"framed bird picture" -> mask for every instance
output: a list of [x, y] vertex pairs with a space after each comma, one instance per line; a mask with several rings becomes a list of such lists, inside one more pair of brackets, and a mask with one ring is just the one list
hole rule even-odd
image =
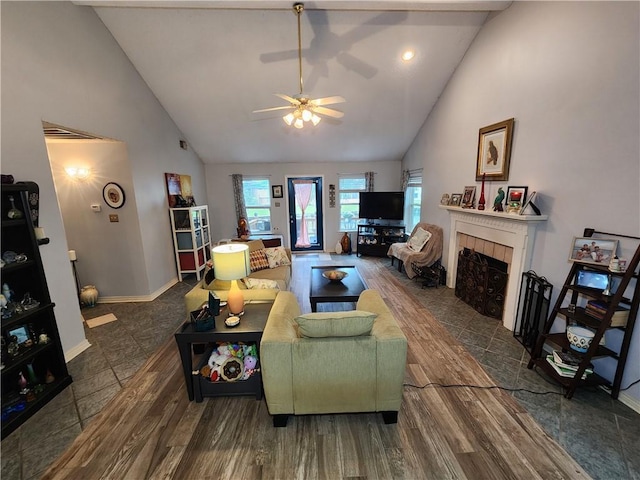
[[508, 180], [511, 151], [512, 140], [514, 124], [514, 117], [507, 120], [479, 129], [478, 152], [476, 174], [476, 180], [480, 182], [485, 174], [486, 180], [504, 181]]

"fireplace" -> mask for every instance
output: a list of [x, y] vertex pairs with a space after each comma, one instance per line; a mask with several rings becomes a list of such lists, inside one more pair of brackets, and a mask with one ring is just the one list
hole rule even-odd
[[547, 220], [547, 215], [520, 215], [489, 211], [481, 211], [441, 205], [440, 208], [447, 210], [450, 216], [450, 223], [447, 269], [447, 287], [455, 288], [458, 271], [458, 254], [462, 249], [466, 248], [506, 263], [508, 276], [504, 293], [502, 320], [505, 327], [513, 331], [515, 327], [520, 282], [523, 273], [530, 269], [537, 224]]
[[459, 251], [455, 290], [455, 295], [483, 315], [495, 318], [502, 319], [508, 276], [508, 264], [504, 262], [466, 248]]

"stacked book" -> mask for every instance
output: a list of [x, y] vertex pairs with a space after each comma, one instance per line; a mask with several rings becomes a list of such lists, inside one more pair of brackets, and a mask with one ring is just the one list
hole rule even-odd
[[[546, 360], [560, 376], [573, 378], [576, 375], [581, 359], [569, 352], [565, 352], [554, 350], [552, 355], [547, 355]], [[582, 375], [582, 379], [585, 379], [589, 375], [593, 373], [593, 365], [589, 364]]]
[[[599, 300], [589, 300], [585, 307], [585, 313], [590, 316], [599, 320], [602, 320], [605, 316], [609, 307], [609, 303]], [[619, 305], [618, 305], [611, 319], [611, 326], [614, 327], [626, 326], [627, 320], [628, 320], [629, 310]]]

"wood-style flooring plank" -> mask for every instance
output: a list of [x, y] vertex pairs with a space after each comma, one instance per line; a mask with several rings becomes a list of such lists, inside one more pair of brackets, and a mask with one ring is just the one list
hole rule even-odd
[[[346, 479], [510, 479], [514, 478], [583, 479], [589, 477], [582, 468], [538, 426], [513, 397], [501, 391], [466, 388], [406, 387], [397, 425], [385, 425], [379, 413], [291, 416], [286, 428], [274, 428], [265, 403], [249, 396], [206, 398], [202, 403], [188, 402], [178, 351], [174, 339], [169, 338], [50, 468], [43, 478], [50, 479], [88, 478], [175, 479], [299, 479], [303, 480]], [[352, 256], [321, 263], [329, 265], [356, 264], [369, 288], [378, 289], [408, 338], [408, 359], [405, 382], [423, 386], [428, 383], [492, 385], [493, 381], [477, 362], [395, 275], [387, 259], [361, 258]], [[305, 312], [309, 311], [309, 267], [320, 262], [312, 257], [294, 259], [291, 288]], [[354, 308], [353, 304], [321, 304], [323, 310]]]

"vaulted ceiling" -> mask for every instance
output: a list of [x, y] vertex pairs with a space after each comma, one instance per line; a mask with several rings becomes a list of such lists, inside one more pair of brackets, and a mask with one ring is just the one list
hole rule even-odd
[[[92, 6], [150, 88], [183, 133], [189, 145], [205, 163], [355, 161], [399, 160], [404, 155], [466, 51], [491, 11], [506, 9], [511, 2], [421, 1], [380, 0], [348, 1], [322, 0], [307, 2], [301, 20], [304, 93], [313, 98], [340, 95], [347, 101], [334, 107], [344, 112], [342, 119], [323, 118], [319, 125], [297, 130], [281, 121], [285, 112], [251, 113], [257, 109], [287, 105], [276, 93], [291, 95], [299, 94], [298, 39], [297, 22], [292, 2], [243, 0], [212, 1], [77, 1], [73, 3]], [[415, 59], [405, 62], [400, 55], [409, 48], [415, 51]]]

